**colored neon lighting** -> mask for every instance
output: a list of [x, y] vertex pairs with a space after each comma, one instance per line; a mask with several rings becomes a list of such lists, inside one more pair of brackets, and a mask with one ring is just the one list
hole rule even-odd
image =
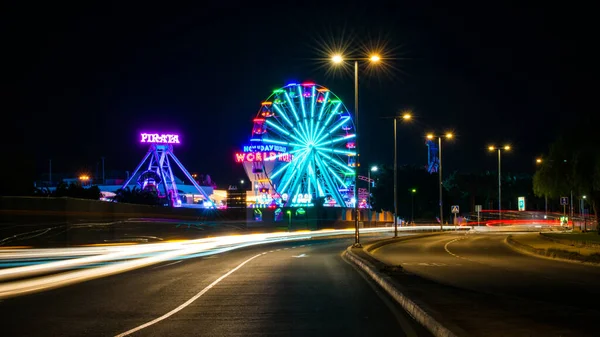
[[272, 161], [276, 159], [280, 161], [286, 162], [290, 162], [294, 156], [290, 154], [279, 154], [275, 152], [250, 152], [246, 153], [242, 152], [243, 153], [235, 153], [235, 163], [249, 162], [253, 162]]
[[141, 138], [140, 142], [142, 143], [163, 144], [180, 144], [179, 135], [175, 134], [168, 134], [146, 133], [141, 133]]
[[278, 145], [244, 145], [242, 148], [243, 152], [276, 152], [283, 153], [287, 152], [287, 147]]
[[[312, 204], [312, 200], [305, 196], [328, 197], [324, 205], [336, 207], [350, 207], [353, 196], [354, 170], [347, 162], [358, 154], [345, 146], [357, 135], [349, 133], [354, 129], [352, 116], [340, 99], [327, 88], [309, 82], [299, 83], [291, 83], [282, 88], [275, 90], [271, 96], [261, 102], [261, 106], [256, 117], [265, 127], [265, 133], [250, 142], [264, 148], [254, 147], [236, 155], [236, 162], [264, 162], [259, 171], [254, 172], [255, 163], [248, 174], [256, 174], [251, 179], [256, 182], [260, 180], [261, 185], [254, 188], [267, 188], [269, 193], [261, 193], [261, 199], [257, 200], [257, 204], [285, 206]], [[264, 114], [266, 105], [274, 107], [268, 116]], [[274, 150], [277, 145], [282, 151], [260, 151], [260, 149]]]
[[272, 105], [272, 102], [262, 102], [261, 105], [265, 106], [266, 105]]

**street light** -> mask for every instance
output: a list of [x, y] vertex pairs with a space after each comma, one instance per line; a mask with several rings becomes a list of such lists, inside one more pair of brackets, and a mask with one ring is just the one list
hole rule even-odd
[[412, 189], [411, 190], [411, 221], [414, 226], [414, 195], [415, 195], [417, 191], [418, 190], [414, 188]]
[[497, 147], [492, 145], [488, 147], [489, 151], [493, 151], [497, 150], [498, 156], [498, 202], [499, 220], [501, 221], [502, 218], [501, 213], [501, 152], [504, 151], [508, 151], [512, 148], [508, 145], [506, 145], [502, 147]]
[[386, 118], [393, 118], [394, 146], [394, 204], [394, 237], [398, 237], [398, 231], [397, 216], [398, 212], [397, 207], [398, 204], [397, 199], [398, 194], [397, 191], [397, 120], [401, 118], [402, 120], [407, 121], [412, 120], [412, 115], [409, 111], [405, 111], [401, 116], [383, 117]]
[[358, 80], [358, 61], [364, 61], [372, 63], [377, 63], [381, 61], [380, 55], [373, 54], [366, 58], [346, 58], [340, 54], [331, 55], [331, 61], [335, 64], [339, 65], [346, 61], [354, 61], [354, 76], [355, 104], [355, 114], [354, 118], [355, 128], [355, 145], [356, 159], [354, 165], [355, 170], [354, 194], [355, 203], [354, 201], [355, 225], [355, 240], [354, 247], [362, 247], [360, 243], [359, 228], [359, 211], [358, 188], [358, 184], [359, 180], [358, 176], [359, 158], [359, 141], [358, 143], [359, 135], [358, 128], [359, 122], [359, 104], [358, 97], [359, 99]]
[[438, 169], [439, 183], [438, 181], [439, 187], [439, 200], [440, 222], [440, 228], [443, 232], [443, 199], [442, 168], [442, 138], [444, 137], [447, 139], [452, 139], [454, 135], [450, 132], [448, 132], [443, 135], [437, 136], [433, 134], [426, 134], [427, 139], [432, 140], [435, 138], [438, 138], [438, 157], [439, 165]]
[[[545, 195], [545, 216], [547, 216], [548, 210], [548, 198], [546, 194]], [[537, 158], [536, 160], [536, 164], [539, 165], [543, 163], [543, 159], [541, 158]]]
[[371, 187], [372, 183], [371, 178], [371, 172], [376, 172], [378, 171], [378, 167], [376, 166], [372, 166], [368, 172], [368, 199], [369, 223], [371, 223], [372, 212], [371, 201]]

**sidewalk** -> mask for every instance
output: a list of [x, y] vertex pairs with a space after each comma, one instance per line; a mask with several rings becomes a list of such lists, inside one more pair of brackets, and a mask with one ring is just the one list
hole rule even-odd
[[554, 241], [544, 237], [538, 233], [532, 234], [509, 235], [506, 242], [514, 248], [529, 253], [545, 257], [566, 260], [583, 262], [596, 264], [600, 264], [600, 248], [591, 247], [587, 246], [583, 247], [579, 247]]

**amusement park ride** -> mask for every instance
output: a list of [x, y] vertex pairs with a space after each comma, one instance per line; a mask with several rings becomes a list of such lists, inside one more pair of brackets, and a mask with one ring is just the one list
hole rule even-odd
[[253, 122], [252, 132], [248, 143], [242, 147], [242, 151], [235, 153], [235, 162], [242, 163], [251, 182], [257, 202], [250, 207], [313, 206], [317, 203], [331, 207], [354, 207], [356, 200], [354, 193], [355, 158], [357, 154], [355, 148], [355, 140], [356, 135], [352, 116], [339, 98], [327, 88], [313, 83], [292, 83], [274, 91], [262, 104]]
[[[180, 207], [182, 206], [171, 163], [172, 162], [178, 167], [204, 198], [207, 207], [210, 208], [216, 207], [205, 191], [201, 188], [179, 160], [173, 153], [173, 146], [180, 143], [179, 135], [171, 134], [142, 133], [140, 142], [150, 144], [148, 151], [131, 176], [125, 182], [121, 188], [125, 189], [133, 179], [137, 177], [137, 183], [142, 190], [150, 190], [158, 192], [159, 197], [166, 199], [170, 207]], [[143, 167], [145, 171], [139, 172]]]

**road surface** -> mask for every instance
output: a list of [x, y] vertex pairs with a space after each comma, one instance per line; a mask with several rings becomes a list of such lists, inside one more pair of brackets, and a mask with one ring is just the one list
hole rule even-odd
[[454, 305], [455, 311], [472, 317], [471, 322], [463, 322], [466, 327], [477, 321], [483, 321], [486, 311], [493, 312], [488, 318], [500, 327], [499, 322], [504, 321], [513, 326], [517, 325], [537, 331], [546, 327], [560, 335], [558, 328], [564, 328], [564, 335], [594, 335], [597, 328], [595, 323], [600, 312], [600, 288], [597, 283], [600, 278], [600, 267], [545, 259], [519, 253], [510, 248], [504, 241], [509, 233], [485, 234], [453, 234], [449, 233], [404, 241], [380, 247], [372, 252], [379, 260], [392, 265], [401, 265], [406, 271], [449, 286], [454, 295], [460, 293], [461, 298], [469, 297], [473, 304], [479, 299], [478, 307], [469, 312], [464, 306]]
[[30, 295], [6, 299], [0, 302], [3, 336], [115, 336], [130, 332], [132, 336], [428, 336], [428, 332], [412, 319], [351, 265], [340, 256], [341, 252], [352, 243], [352, 238], [317, 239], [257, 246], [206, 257], [166, 262], [146, 268]]

